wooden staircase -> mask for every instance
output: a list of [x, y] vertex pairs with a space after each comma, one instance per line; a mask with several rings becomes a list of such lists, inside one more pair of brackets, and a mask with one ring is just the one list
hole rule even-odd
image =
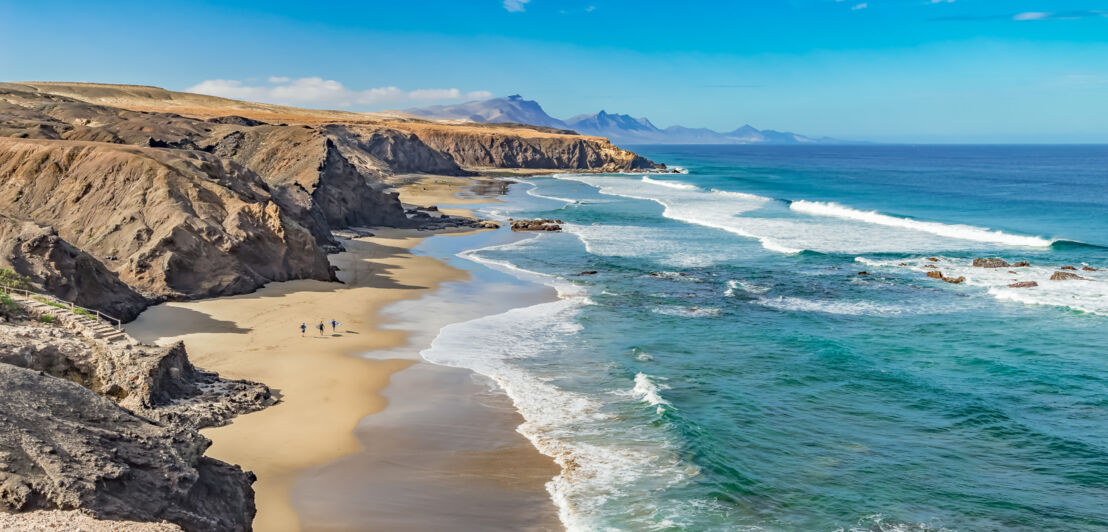
[[50, 316], [59, 324], [67, 327], [88, 338], [108, 344], [138, 344], [135, 339], [126, 334], [119, 319], [109, 316], [98, 311], [77, 306], [52, 296], [23, 290], [0, 287], [0, 293], [5, 293], [22, 306], [34, 317]]

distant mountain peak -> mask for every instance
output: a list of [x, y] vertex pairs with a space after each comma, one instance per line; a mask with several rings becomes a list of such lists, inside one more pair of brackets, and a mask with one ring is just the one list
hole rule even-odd
[[731, 131], [722, 133], [706, 128], [690, 128], [677, 125], [660, 130], [646, 117], [636, 118], [625, 114], [611, 113], [603, 109], [596, 113], [579, 115], [563, 121], [548, 115], [537, 101], [524, 99], [519, 93], [508, 96], [481, 101], [468, 102], [456, 105], [409, 109], [409, 113], [435, 119], [462, 120], [497, 123], [510, 122], [563, 129], [572, 129], [582, 134], [609, 138], [612, 142], [630, 144], [833, 144], [841, 142], [825, 137], [815, 139], [792, 133], [769, 130], [759, 130], [748, 124]]

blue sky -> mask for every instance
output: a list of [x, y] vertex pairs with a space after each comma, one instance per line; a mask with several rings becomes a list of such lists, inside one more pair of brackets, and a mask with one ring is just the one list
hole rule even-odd
[[601, 110], [645, 116], [661, 127], [675, 124], [729, 130], [744, 124], [821, 136], [893, 142], [1108, 142], [1108, 2], [1053, 0], [778, 0], [715, 2], [505, 0], [350, 2], [239, 2], [231, 6], [208, 2], [0, 2], [0, 78], [7, 80], [70, 80], [144, 84], [309, 107], [373, 110], [411, 107], [517, 93], [540, 102], [550, 114], [560, 118]]

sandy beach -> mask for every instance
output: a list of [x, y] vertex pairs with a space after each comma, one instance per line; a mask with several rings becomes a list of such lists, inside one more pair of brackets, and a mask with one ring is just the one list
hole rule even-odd
[[[442, 434], [416, 430], [407, 432], [408, 444], [375, 446], [374, 422], [363, 423], [355, 434], [361, 420], [386, 408], [389, 402], [383, 394], [395, 373], [420, 363], [416, 350], [397, 358], [369, 359], [358, 355], [377, 350], [395, 351], [409, 345], [409, 331], [382, 328], [381, 308], [400, 301], [419, 298], [445, 283], [466, 281], [470, 274], [440, 260], [409, 252], [431, 233], [415, 231], [375, 230], [375, 236], [343, 241], [348, 251], [330, 257], [344, 284], [309, 281], [275, 282], [252, 294], [192, 302], [174, 302], [151, 308], [127, 328], [140, 340], [162, 343], [183, 340], [195, 365], [227, 376], [264, 382], [278, 394], [282, 402], [263, 411], [239, 417], [232, 424], [203, 431], [214, 442], [208, 454], [255, 472], [258, 513], [253, 526], [260, 531], [373, 528], [376, 512], [371, 501], [358, 501], [354, 515], [317, 514], [306, 520], [291, 505], [293, 486], [305, 471], [334, 464], [343, 457], [366, 450], [354, 471], [367, 479], [390, 478], [416, 491], [438, 485], [441, 496], [451, 495], [442, 486], [462, 487], [476, 478], [485, 477], [503, 493], [486, 493], [486, 500], [508, 499], [511, 492], [532, 504], [520, 524], [546, 529], [558, 527], [542, 484], [558, 472], [556, 467], [513, 431], [520, 419], [503, 397], [477, 405], [472, 398], [451, 396], [475, 392], [468, 371], [446, 368], [424, 369], [403, 381], [417, 381], [390, 391], [390, 397], [404, 397], [404, 411], [422, 414], [385, 418], [378, 430], [394, 432], [430, 420], [446, 411], [453, 422], [485, 426], [479, 446], [472, 437], [457, 448], [432, 440]], [[427, 204], [450, 201], [489, 202], [489, 198], [457, 201], [457, 192], [465, 187], [464, 181], [407, 186], [405, 201]], [[410, 452], [412, 442], [422, 438], [429, 462], [439, 464], [432, 483], [425, 470], [411, 478], [389, 458]], [[401, 529], [434, 529], [434, 520], [415, 518]], [[387, 529], [400, 526], [395, 514], [382, 509]], [[333, 332], [329, 324], [322, 335], [316, 326], [333, 318], [342, 323]], [[439, 515], [448, 520], [458, 518], [444, 506]], [[507, 459], [523, 466], [523, 475], [513, 469]], [[420, 393], [427, 386], [438, 386], [436, 394]], [[303, 337], [298, 326], [303, 322], [309, 326]], [[495, 506], [509, 513], [510, 509], [498, 502]], [[446, 482], [452, 477], [464, 482]]]

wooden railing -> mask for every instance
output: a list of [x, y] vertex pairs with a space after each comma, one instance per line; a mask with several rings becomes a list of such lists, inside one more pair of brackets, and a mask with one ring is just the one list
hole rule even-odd
[[[5, 293], [15, 295], [20, 295], [28, 299], [37, 300], [51, 306], [55, 306], [51, 302], [58, 304], [76, 314], [81, 315], [85, 315], [91, 318], [95, 317], [96, 321], [104, 321], [117, 330], [123, 331], [121, 320], [97, 310], [78, 306], [72, 303], [47, 294], [35, 292], [28, 290], [9, 287], [0, 285], [0, 293]], [[77, 312], [79, 310], [84, 312]]]

